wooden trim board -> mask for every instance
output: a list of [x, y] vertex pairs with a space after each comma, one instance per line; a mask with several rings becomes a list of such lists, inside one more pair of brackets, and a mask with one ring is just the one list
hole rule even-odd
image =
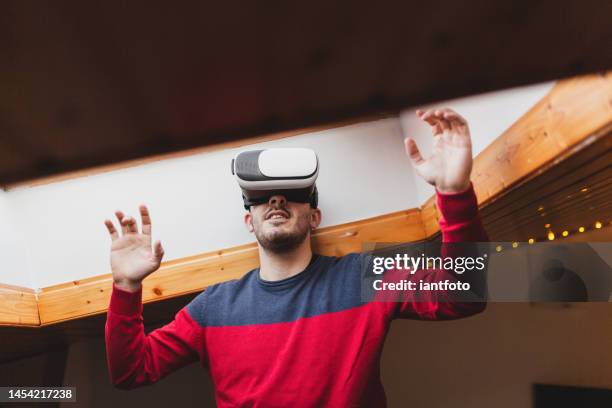
[[[258, 253], [256, 243], [239, 246], [163, 263], [161, 268], [143, 281], [143, 303], [153, 302], [200, 291], [211, 285], [240, 277], [250, 270], [258, 266]], [[402, 242], [419, 241], [426, 238], [421, 220], [420, 209], [392, 213], [385, 215], [317, 230], [313, 236], [313, 246], [316, 252], [326, 255], [340, 256], [352, 252], [360, 252], [362, 243], [369, 242]], [[38, 296], [38, 303], [41, 325], [46, 325], [105, 312], [108, 307], [112, 285], [112, 279], [110, 274], [99, 276], [49, 287], [42, 289]]]
[[31, 289], [12, 285], [0, 284], [0, 325], [23, 326], [36, 326], [40, 325], [40, 321], [38, 311], [38, 304], [35, 291]]

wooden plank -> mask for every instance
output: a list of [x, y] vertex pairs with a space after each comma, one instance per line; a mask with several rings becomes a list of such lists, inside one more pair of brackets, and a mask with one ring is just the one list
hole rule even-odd
[[[599, 205], [598, 203], [606, 203], [612, 193], [612, 164], [606, 167], [589, 173], [582, 172], [585, 167], [573, 169], [572, 174], [580, 174], [581, 178], [572, 180], [571, 176], [565, 177], [558, 171], [554, 169], [550, 172], [557, 175], [557, 180], [542, 187], [541, 191], [530, 193], [524, 192], [522, 187], [517, 189], [507, 196], [487, 207], [481, 213], [483, 218], [487, 220], [488, 225], [508, 224], [510, 219], [512, 224], [518, 225], [523, 221], [535, 218], [545, 223], [554, 223], [554, 215], [561, 213], [573, 214], [574, 218], [578, 218], [582, 209]], [[500, 210], [500, 203], [512, 202], [513, 206], [505, 206]], [[501, 211], [504, 216], [499, 216]]]
[[607, 171], [612, 167], [612, 125], [608, 132], [598, 137], [588, 137], [586, 141], [581, 142], [564, 156], [559, 156], [549, 168], [540, 168], [536, 174], [529, 177], [529, 182], [522, 183], [520, 187], [504, 193], [504, 202], [494, 202], [484, 208], [483, 213], [488, 216], [493, 211], [495, 218], [503, 218], [525, 205], [535, 205], [537, 209], [540, 205], [536, 201], [546, 199], [547, 196], [554, 194], [565, 188], [578, 184], [576, 191], [567, 193], [573, 195], [578, 194], [583, 187], [589, 187]]
[[0, 326], [4, 325], [23, 326], [36, 326], [40, 324], [38, 312], [37, 301], [35, 292], [31, 289], [12, 285], [0, 284]]
[[361, 252], [363, 243], [382, 242], [411, 242], [420, 241], [427, 238], [421, 219], [420, 210], [413, 209], [393, 213], [365, 220], [345, 224], [335, 227], [322, 229], [314, 234], [313, 247], [315, 252], [331, 256], [341, 256], [351, 252]]
[[[143, 303], [162, 300], [185, 294], [199, 291], [208, 286], [221, 282], [238, 278], [258, 264], [257, 247], [253, 244], [207, 253], [200, 255], [163, 263], [161, 268], [143, 282]], [[112, 286], [112, 274], [107, 274], [80, 281], [44, 288], [39, 295], [39, 307], [42, 325], [86, 316], [103, 312], [107, 310]]]
[[550, 224], [557, 234], [564, 230], [575, 231], [580, 225], [588, 229], [597, 221], [604, 222], [612, 218], [612, 178], [612, 127], [607, 125], [608, 133], [603, 132], [598, 136], [588, 138], [544, 168], [538, 170], [538, 174], [530, 176], [528, 182], [524, 182], [483, 208], [481, 213], [491, 237], [495, 240], [510, 240], [523, 241], [528, 238], [545, 239], [549, 229], [544, 226]]
[[[158, 301], [200, 291], [211, 285], [240, 277], [250, 270], [258, 266], [258, 253], [256, 243], [244, 245], [163, 263], [161, 268], [143, 282], [143, 303]], [[340, 256], [350, 252], [360, 252], [362, 243], [371, 242], [406, 242], [424, 240], [426, 236], [418, 209], [392, 213], [385, 215], [355, 222], [319, 229], [313, 236], [313, 247], [319, 254]], [[105, 312], [108, 306], [112, 285], [112, 276], [107, 274], [86, 279], [53, 286], [42, 289], [39, 295], [40, 324], [46, 325]]]
[[431, 236], [439, 232], [439, 225], [438, 223], [441, 215], [437, 207], [436, 195], [434, 195], [427, 200], [421, 207], [421, 212], [422, 220], [425, 230], [427, 236]]
[[[487, 212], [484, 217], [490, 225], [500, 225], [507, 224], [509, 219], [512, 219], [512, 223], [519, 223], [522, 221], [532, 219], [542, 220], [543, 224], [547, 222], [553, 222], [551, 218], [554, 214], [565, 213], [570, 215], [579, 216], [582, 209], [597, 205], [611, 203], [610, 198], [612, 194], [612, 168], [608, 171], [599, 173], [593, 176], [589, 180], [590, 188], [587, 193], [580, 193], [581, 183], [574, 184], [551, 194], [544, 196], [539, 196], [537, 200], [530, 205], [521, 207], [501, 218], [496, 217], [497, 212]], [[599, 177], [599, 181], [595, 180]]]
[[[546, 217], [541, 217], [536, 214], [528, 214], [518, 213], [508, 217], [503, 222], [489, 223], [485, 217], [485, 225], [493, 240], [504, 241], [522, 241], [532, 238], [539, 240], [545, 240], [549, 229], [558, 235], [562, 230], [575, 231], [581, 226], [587, 229], [592, 228], [595, 222], [599, 221], [607, 224], [612, 217], [612, 191], [608, 190], [597, 196], [593, 196], [583, 203], [564, 205], [565, 208], [556, 209], [546, 214]], [[546, 227], [550, 223], [550, 228]]]
[[[573, 208], [576, 215], [578, 215], [578, 209], [582, 204], [598, 200], [602, 195], [609, 194], [612, 186], [612, 166], [596, 173], [592, 173], [585, 179], [562, 186], [555, 190], [544, 188], [539, 192], [529, 195], [523, 194], [519, 195], [513, 194], [503, 198], [499, 203], [515, 200], [512, 208], [504, 207], [501, 211], [497, 207], [497, 202], [485, 208], [481, 213], [489, 224], [502, 223], [507, 223], [509, 218], [516, 217], [518, 213], [522, 215], [515, 221], [534, 217], [551, 222], [550, 216], [568, 208]], [[585, 187], [584, 180], [588, 180], [588, 190], [581, 192]], [[499, 212], [504, 212], [503, 216], [499, 217]], [[519, 194], [522, 189], [518, 189]]]
[[587, 138], [598, 134], [612, 122], [612, 71], [602, 75], [592, 75], [570, 79], [558, 82], [549, 93], [505, 132], [476, 157], [474, 165], [473, 179], [479, 203], [485, 203], [493, 199], [503, 191], [512, 188], [531, 175], [537, 174], [538, 169], [549, 164], [575, 145]]

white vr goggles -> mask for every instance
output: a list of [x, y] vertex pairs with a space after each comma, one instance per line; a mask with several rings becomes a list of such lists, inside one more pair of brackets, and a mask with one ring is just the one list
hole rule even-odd
[[269, 148], [271, 149], [245, 151], [236, 155], [231, 164], [232, 173], [236, 178], [241, 189], [245, 208], [249, 210], [250, 206], [267, 202], [272, 195], [283, 195], [289, 201], [310, 203], [312, 208], [317, 208], [318, 202], [318, 196], [315, 183], [318, 175], [319, 166], [317, 154], [312, 150], [305, 148]]

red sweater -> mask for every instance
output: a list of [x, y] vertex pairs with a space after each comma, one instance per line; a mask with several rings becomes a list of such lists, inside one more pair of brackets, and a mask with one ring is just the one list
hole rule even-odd
[[[208, 369], [215, 388], [218, 407], [386, 407], [385, 393], [381, 383], [379, 362], [386, 334], [392, 319], [399, 318], [435, 320], [461, 318], [484, 310], [484, 303], [438, 302], [361, 302], [360, 254], [350, 254], [339, 258], [314, 255], [310, 265], [301, 273], [284, 280], [271, 282], [262, 280], [256, 268], [242, 278], [211, 286], [180, 310], [172, 322], [145, 335], [142, 316], [141, 292], [131, 293], [114, 287], [108, 311], [105, 334], [109, 372], [112, 383], [119, 388], [132, 388], [156, 382], [173, 371], [196, 361]], [[440, 222], [444, 242], [487, 241], [479, 216], [474, 191], [470, 188], [467, 192], [449, 195], [438, 194], [438, 205], [443, 217]]]

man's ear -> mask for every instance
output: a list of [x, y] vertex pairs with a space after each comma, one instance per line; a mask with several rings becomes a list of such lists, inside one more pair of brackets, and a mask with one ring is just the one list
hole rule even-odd
[[317, 209], [312, 209], [311, 214], [310, 220], [310, 224], [311, 230], [314, 230], [320, 225], [322, 216], [321, 211], [319, 208], [315, 208]]
[[244, 216], [244, 222], [247, 229], [250, 233], [253, 233], [254, 232], [254, 228], [252, 223], [253, 219], [252, 212], [251, 214], [250, 209], [248, 213], [247, 211]]

